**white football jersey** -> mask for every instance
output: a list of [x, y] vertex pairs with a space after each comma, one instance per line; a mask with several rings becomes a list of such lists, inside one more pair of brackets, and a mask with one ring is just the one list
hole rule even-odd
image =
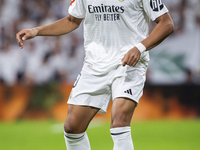
[[[85, 63], [89, 65], [92, 69], [94, 73], [99, 74], [104, 73], [109, 71], [117, 66], [122, 63], [122, 59], [127, 52], [137, 44], [146, 38], [149, 34], [149, 25], [150, 19], [154, 20], [158, 17], [168, 12], [168, 10], [161, 0], [72, 0], [69, 9], [69, 14], [77, 18], [84, 18], [84, 44], [86, 56], [85, 59]], [[149, 52], [143, 52], [140, 58], [140, 62], [149, 61]]]

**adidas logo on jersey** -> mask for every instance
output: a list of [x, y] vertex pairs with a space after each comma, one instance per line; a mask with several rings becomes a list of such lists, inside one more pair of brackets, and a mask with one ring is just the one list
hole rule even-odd
[[123, 92], [128, 94], [133, 95], [132, 92], [132, 90], [130, 89]]

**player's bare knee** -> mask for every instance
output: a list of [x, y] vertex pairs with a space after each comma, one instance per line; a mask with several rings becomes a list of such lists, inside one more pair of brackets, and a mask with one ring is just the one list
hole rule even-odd
[[83, 130], [81, 129], [77, 126], [75, 126], [69, 123], [65, 123], [64, 126], [64, 131], [67, 133], [76, 134], [84, 132], [85, 131], [81, 131]]
[[67, 133], [74, 133], [75, 131], [75, 130], [71, 124], [66, 121], [64, 124], [64, 131]]
[[74, 119], [66, 119], [65, 123], [64, 124], [64, 131], [67, 133], [77, 134], [82, 133], [86, 131], [86, 129], [84, 125], [80, 125], [80, 122], [74, 121]]
[[71, 119], [67, 118], [64, 124], [64, 131], [67, 133], [74, 133], [74, 134], [78, 132], [78, 130], [79, 130], [76, 122], [75, 122]]

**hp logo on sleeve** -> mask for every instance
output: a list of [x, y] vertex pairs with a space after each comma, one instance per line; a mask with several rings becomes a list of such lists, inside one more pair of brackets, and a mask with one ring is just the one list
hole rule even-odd
[[164, 7], [164, 5], [161, 0], [150, 0], [150, 5], [154, 12], [155, 11], [159, 11], [163, 9]]

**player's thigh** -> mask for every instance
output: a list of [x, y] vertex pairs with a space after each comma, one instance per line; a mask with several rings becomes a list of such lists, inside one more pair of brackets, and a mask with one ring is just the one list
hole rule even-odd
[[70, 133], [80, 133], [85, 132], [89, 124], [92, 119], [96, 114], [99, 110], [99, 108], [96, 108], [88, 106], [71, 105], [69, 105], [68, 108], [68, 113], [64, 126], [65, 132]]
[[133, 113], [134, 113], [134, 110], [137, 104], [135, 101], [128, 98], [118, 97], [119, 98], [115, 98], [113, 102], [111, 114], [111, 128], [127, 126], [130, 126], [131, 121]]

